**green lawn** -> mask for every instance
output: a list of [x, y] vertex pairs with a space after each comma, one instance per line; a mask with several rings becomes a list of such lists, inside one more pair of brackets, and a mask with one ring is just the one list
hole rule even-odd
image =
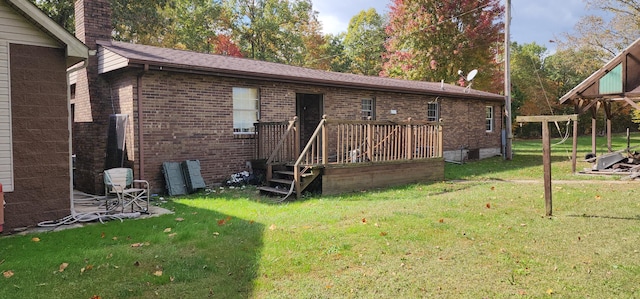
[[[593, 182], [594, 177], [571, 174], [565, 147], [570, 149], [570, 143], [554, 147], [553, 178], [572, 182], [554, 182], [554, 217], [545, 216], [542, 180], [540, 141], [521, 141], [514, 144], [515, 155], [512, 162], [497, 158], [461, 165], [447, 164], [447, 181], [335, 196], [311, 196], [295, 202], [276, 205], [257, 195], [254, 188], [237, 189], [170, 200], [165, 206], [176, 213], [143, 220], [116, 221], [66, 231], [0, 238], [0, 298], [209, 298], [545, 298], [638, 298], [640, 294], [640, 202], [636, 196], [638, 182], [624, 182], [611, 178]], [[626, 147], [625, 138], [617, 137], [615, 149]], [[581, 140], [581, 148], [590, 148], [590, 140]], [[640, 142], [637, 135], [631, 144]], [[578, 168], [590, 166], [581, 162]]]

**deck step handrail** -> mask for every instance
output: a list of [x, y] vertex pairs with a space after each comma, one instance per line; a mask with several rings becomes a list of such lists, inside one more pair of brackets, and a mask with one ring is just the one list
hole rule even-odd
[[[297, 123], [297, 116], [290, 121], [288, 126], [285, 132], [279, 141], [277, 145], [267, 160], [266, 164], [271, 164], [280, 152], [284, 146], [285, 142], [290, 135], [294, 133], [297, 129], [296, 125]], [[284, 162], [288, 162], [286, 161], [281, 161]]]

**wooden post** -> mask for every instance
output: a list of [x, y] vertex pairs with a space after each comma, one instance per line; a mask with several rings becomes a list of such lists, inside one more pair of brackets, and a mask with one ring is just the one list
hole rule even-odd
[[612, 148], [612, 135], [611, 137], [612, 132], [611, 111], [611, 102], [607, 101], [605, 103], [604, 101], [604, 106], [606, 122], [607, 145], [608, 151], [609, 153], [613, 151]]
[[413, 149], [412, 151], [413, 136], [411, 120], [413, 119], [409, 118], [406, 127], [406, 132], [407, 136], [406, 143], [406, 159], [411, 160], [413, 159]]
[[573, 130], [572, 157], [572, 173], [575, 174], [576, 172], [577, 152], [577, 141], [578, 133], [577, 135], [578, 129], [578, 122], [574, 120], [573, 125]]
[[597, 104], [591, 108], [592, 120], [592, 153], [597, 156], [596, 136], [597, 138], [597, 108]]
[[438, 157], [443, 158], [443, 132], [442, 128], [443, 126], [443, 122], [444, 121], [440, 120], [437, 126], [438, 134]]
[[322, 150], [322, 164], [325, 165], [328, 163], [328, 151], [329, 153], [328, 146], [329, 142], [328, 141], [328, 135], [326, 121], [326, 115], [323, 115], [322, 130], [322, 142], [321, 146]]
[[[551, 175], [551, 160], [550, 137], [548, 123], [551, 121], [566, 121], [570, 120], [577, 122], [578, 114], [571, 115], [567, 115], [553, 116], [549, 115], [535, 116], [518, 116], [516, 119], [517, 122], [542, 122], [542, 136], [543, 158], [543, 166], [544, 172], [543, 176], [544, 180], [545, 204], [546, 216], [552, 216], [552, 198]], [[574, 143], [576, 137], [574, 129]], [[576, 127], [574, 123], [574, 128]]]
[[550, 140], [548, 122], [547, 120], [542, 120], [542, 144], [543, 150], [544, 188], [546, 216], [552, 216], [552, 199], [551, 176], [551, 157]]
[[373, 161], [373, 140], [374, 136], [373, 131], [373, 126], [371, 123], [367, 123], [367, 147], [366, 156], [368, 159], [368, 161]]
[[294, 138], [294, 156], [293, 154], [295, 160], [301, 153], [300, 142], [301, 135], [300, 130], [300, 123], [297, 116], [295, 116], [294, 119], [295, 123], [294, 124], [294, 133], [295, 131]]

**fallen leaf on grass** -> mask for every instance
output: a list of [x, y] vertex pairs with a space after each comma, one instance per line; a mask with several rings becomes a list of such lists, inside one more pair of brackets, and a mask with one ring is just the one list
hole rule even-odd
[[184, 218], [180, 217], [179, 217], [175, 219], [175, 221], [180, 222], [184, 221]]
[[387, 232], [380, 232], [380, 236], [386, 236], [387, 234]]
[[82, 268], [81, 269], [80, 271], [82, 275], [85, 272], [93, 269], [93, 265], [90, 264]]
[[136, 266], [136, 267], [140, 266], [140, 262], [139, 261], [135, 261], [137, 262], [134, 262], [134, 266]]
[[549, 295], [550, 295], [554, 294], [554, 290], [553, 289], [549, 289], [545, 292]]
[[491, 208], [491, 204], [490, 203], [486, 203], [486, 208], [490, 209]]
[[218, 236], [220, 235], [219, 232], [214, 232], [213, 235], [217, 237]]
[[177, 235], [177, 233], [172, 233], [167, 236], [169, 237], [173, 237]]
[[444, 221], [444, 219], [442, 218], [438, 220], [439, 223], [443, 223]]
[[37, 237], [33, 237], [31, 240], [34, 242], [39, 242], [40, 240], [41, 239]]
[[13, 276], [14, 274], [15, 273], [11, 270], [8, 270], [3, 272], [3, 276], [6, 278], [9, 278]]
[[171, 232], [172, 229], [170, 228], [165, 228], [163, 232], [166, 233]]
[[367, 221], [366, 218], [362, 218], [362, 220], [361, 220], [363, 224], [366, 224]]
[[170, 276], [170, 282], [174, 282], [175, 278], [176, 277]]
[[103, 232], [101, 232], [101, 238], [105, 238], [105, 233]]
[[276, 225], [275, 224], [271, 224], [273, 225], [270, 225], [269, 230], [275, 230], [276, 229]]
[[154, 272], [153, 275], [156, 276], [162, 276], [163, 272], [162, 270], [158, 270]]
[[101, 299], [101, 297], [97, 295], [94, 295], [90, 298], [93, 299]]
[[224, 219], [221, 219], [217, 221], [218, 225], [221, 226], [225, 225], [228, 222], [233, 218], [229, 216]]
[[118, 238], [114, 236], [114, 237], [111, 239], [115, 241], [119, 239]]
[[491, 186], [490, 190], [491, 189], [493, 192], [495, 190], [495, 186]]
[[596, 195], [595, 198], [596, 200], [600, 200], [601, 198], [601, 196], [600, 195]]
[[62, 263], [59, 267], [59, 272], [62, 272], [67, 268], [69, 264], [67, 263]]

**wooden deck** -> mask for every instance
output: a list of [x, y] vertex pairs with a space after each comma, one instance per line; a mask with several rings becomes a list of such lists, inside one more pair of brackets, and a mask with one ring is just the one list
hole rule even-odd
[[266, 161], [266, 186], [259, 188], [263, 191], [281, 195], [287, 190], [285, 198], [295, 193], [297, 197], [320, 176], [323, 194], [334, 194], [365, 189], [385, 187], [423, 181], [443, 180], [444, 176], [444, 161], [442, 157], [442, 123], [434, 122], [408, 120], [404, 122], [374, 121], [330, 120], [323, 117], [310, 139], [300, 151], [300, 136], [296, 118], [288, 122], [264, 123], [255, 124], [258, 135], [256, 159]]

